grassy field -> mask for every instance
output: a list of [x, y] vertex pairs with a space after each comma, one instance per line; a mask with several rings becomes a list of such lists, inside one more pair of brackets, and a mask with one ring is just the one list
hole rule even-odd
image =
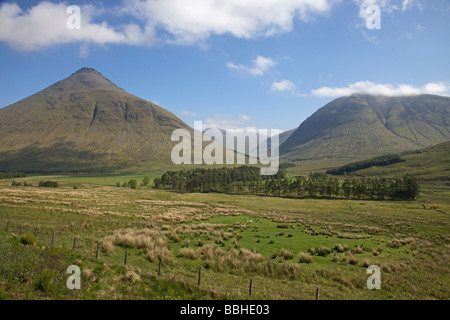
[[[100, 176], [84, 176], [29, 177], [15, 180], [32, 182], [34, 187], [11, 187], [11, 180], [0, 180], [0, 260], [0, 298], [11, 299], [314, 299], [316, 287], [320, 287], [321, 299], [449, 299], [450, 239], [449, 234], [450, 188], [445, 186], [423, 186], [420, 200], [411, 202], [303, 199], [289, 199], [255, 196], [212, 194], [185, 194], [143, 187], [135, 189], [114, 187], [116, 183], [135, 179], [140, 183], [144, 175]], [[82, 289], [71, 291], [66, 288], [66, 268], [74, 263], [82, 269]], [[378, 265], [381, 269], [381, 290], [369, 290], [366, 286], [368, 265]], [[38, 180], [58, 180], [61, 188], [36, 188]], [[33, 235], [36, 231], [35, 245], [22, 245], [19, 233]], [[253, 279], [253, 295], [248, 295], [249, 279]], [[198, 268], [202, 268], [201, 286], [197, 285]], [[99, 258], [95, 259], [97, 243], [100, 249]], [[125, 251], [128, 263], [124, 267]], [[162, 265], [159, 277], [159, 258]], [[75, 237], [76, 249], [72, 250]], [[53, 233], [56, 240], [52, 246]]]

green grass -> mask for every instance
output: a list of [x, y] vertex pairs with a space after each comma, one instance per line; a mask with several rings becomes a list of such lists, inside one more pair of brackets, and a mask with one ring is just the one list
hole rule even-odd
[[[411, 202], [307, 199], [289, 199], [255, 196], [216, 194], [184, 194], [138, 186], [136, 190], [114, 187], [119, 176], [124, 181], [131, 178], [142, 180], [143, 175], [103, 176], [88, 176], [58, 177], [61, 187], [54, 189], [31, 187], [11, 187], [8, 180], [0, 181], [0, 237], [17, 247], [46, 253], [44, 268], [30, 268], [38, 273], [24, 283], [16, 279], [8, 280], [7, 290], [1, 285], [0, 296], [10, 299], [191, 299], [248, 299], [248, 280], [254, 278], [254, 299], [313, 299], [316, 286], [321, 287], [321, 299], [447, 299], [450, 280], [448, 276], [450, 188], [441, 186], [423, 186], [420, 200]], [[173, 262], [164, 264], [161, 277], [157, 277], [158, 261], [150, 262], [143, 249], [115, 245], [113, 254], [108, 255], [101, 250], [97, 262], [95, 254], [98, 241], [118, 231], [127, 229], [159, 231], [167, 236], [169, 249], [174, 258]], [[216, 257], [210, 261], [201, 254], [194, 259], [179, 257], [179, 251], [188, 243], [190, 249], [197, 250], [210, 242], [227, 254], [230, 248], [253, 250], [262, 256], [263, 260], [255, 264], [238, 264], [235, 269]], [[63, 288], [67, 276], [64, 269], [77, 261], [85, 272], [83, 288], [80, 292], [70, 292]], [[382, 290], [370, 291], [365, 286], [367, 276], [363, 265], [365, 259], [382, 267]], [[333, 251], [327, 256], [314, 255], [312, 264], [299, 263], [299, 253], [325, 246]], [[20, 246], [19, 238], [20, 225], [24, 234], [34, 234], [37, 227], [36, 246]], [[279, 256], [283, 248], [293, 254], [293, 258], [285, 261]], [[141, 278], [131, 286], [131, 278], [125, 275], [131, 270]], [[201, 288], [196, 287], [199, 266], [203, 269]], [[341, 252], [334, 250], [336, 244], [349, 247], [349, 251]], [[395, 240], [405, 242], [398, 249], [389, 245]], [[364, 247], [362, 253], [349, 253], [358, 246]], [[42, 272], [54, 273], [55, 282], [49, 283], [48, 274]], [[356, 266], [348, 263], [352, 255], [358, 260]], [[123, 267], [125, 250], [128, 254], [127, 268]], [[175, 240], [169, 237], [169, 233], [177, 233], [179, 238]], [[71, 251], [75, 236], [77, 240], [75, 252]], [[79, 184], [81, 188], [74, 190], [72, 184]], [[55, 245], [50, 244], [55, 231]], [[8, 234], [4, 233], [9, 220]], [[375, 248], [377, 256], [372, 253]]]

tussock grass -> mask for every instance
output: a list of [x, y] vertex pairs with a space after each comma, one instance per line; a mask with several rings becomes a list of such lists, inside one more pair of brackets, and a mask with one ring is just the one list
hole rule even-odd
[[293, 259], [294, 255], [294, 254], [289, 251], [284, 249], [283, 247], [280, 252], [280, 256], [283, 257], [284, 260], [288, 260]]
[[312, 263], [313, 261], [313, 257], [311, 255], [301, 252], [300, 251], [299, 258], [299, 263]]

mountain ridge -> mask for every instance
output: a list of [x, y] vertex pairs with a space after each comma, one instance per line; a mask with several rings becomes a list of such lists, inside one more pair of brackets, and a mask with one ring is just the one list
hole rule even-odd
[[300, 125], [298, 129], [291, 135], [281, 147], [280, 152], [285, 158], [317, 158], [350, 156], [356, 159], [362, 159], [374, 156], [427, 147], [450, 139], [450, 116], [448, 112], [450, 105], [450, 98], [431, 95], [408, 96], [398, 97], [375, 96], [366, 94], [356, 94], [351, 96], [337, 98], [318, 110]]

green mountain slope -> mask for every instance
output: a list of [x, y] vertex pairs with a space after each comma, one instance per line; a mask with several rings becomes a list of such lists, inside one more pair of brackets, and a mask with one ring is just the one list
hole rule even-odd
[[83, 68], [69, 77], [31, 96], [0, 110], [0, 170], [18, 169], [29, 172], [92, 171], [114, 170], [132, 167], [153, 167], [171, 163], [170, 154], [175, 143], [169, 140], [174, 129], [183, 128], [191, 130], [184, 122], [166, 110], [128, 93], [120, 88], [93, 69]]
[[428, 148], [406, 153], [401, 157], [406, 161], [380, 167], [378, 166], [356, 171], [349, 173], [353, 176], [363, 176], [368, 177], [372, 176], [395, 177], [399, 177], [407, 173], [415, 175], [418, 179], [423, 180], [450, 181], [450, 141], [442, 143]]
[[450, 98], [430, 95], [395, 97], [376, 96], [361, 94], [338, 98], [320, 109], [301, 124], [299, 128], [289, 137], [281, 147], [280, 151], [283, 157], [290, 159], [309, 159], [344, 158], [354, 160], [366, 159], [374, 156], [411, 150], [431, 146], [450, 139]]

